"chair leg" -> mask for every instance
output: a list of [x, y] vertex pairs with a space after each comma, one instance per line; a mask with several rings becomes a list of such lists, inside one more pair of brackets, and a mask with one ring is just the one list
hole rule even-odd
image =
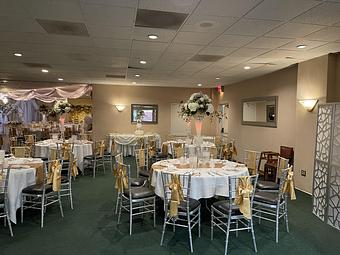
[[254, 248], [255, 252], [257, 252], [257, 248], [255, 236], [253, 225], [253, 221], [251, 218], [250, 223], [252, 236]]
[[60, 210], [60, 211], [62, 218], [64, 217], [62, 205], [61, 200], [60, 192], [58, 192], [58, 199]]
[[69, 194], [70, 204], [72, 211], [74, 209], [73, 204], [73, 200], [72, 193], [71, 182], [69, 185]]
[[119, 203], [119, 208], [118, 217], [117, 224], [120, 224], [121, 213], [122, 205], [122, 199], [121, 194], [118, 195], [120, 196]]
[[161, 238], [160, 246], [163, 246], [164, 237], [165, 233], [166, 225], [166, 219], [167, 219], [165, 214], [164, 219], [163, 228]]
[[120, 195], [121, 194], [117, 193], [117, 197], [115, 211], [116, 216], [118, 213], [120, 199]]
[[132, 216], [133, 212], [133, 205], [130, 201], [129, 216], [129, 234], [132, 235], [132, 230], [133, 218], [133, 214]]
[[[238, 221], [238, 220], [236, 220], [236, 229], [238, 229], [238, 224], [239, 226]], [[235, 231], [236, 237], [238, 237], [238, 230]]]
[[103, 169], [104, 175], [106, 171], [105, 163], [104, 158], [104, 157], [102, 159]]
[[93, 165], [93, 178], [95, 178], [96, 172], [96, 160], [94, 160]]
[[156, 198], [154, 198], [153, 203], [153, 225], [155, 229], [156, 227]]
[[45, 209], [44, 206], [45, 208], [44, 204], [45, 200], [45, 196], [42, 196], [41, 201], [41, 228], [43, 228], [44, 222], [44, 213]]
[[286, 201], [284, 208], [285, 212], [285, 217], [286, 229], [289, 234], [289, 229], [288, 214], [288, 206]]
[[11, 237], [13, 237], [13, 233], [11, 223], [8, 212], [6, 207], [5, 206], [5, 211], [8, 224], [8, 225], [10, 232]]
[[214, 210], [212, 207], [211, 212], [211, 240], [213, 240], [214, 234]]
[[227, 251], [229, 238], [230, 228], [231, 220], [229, 216], [228, 218], [228, 223], [226, 236], [225, 247], [225, 251], [224, 255], [227, 255]]
[[276, 243], [278, 243], [279, 237], [278, 238], [279, 234], [279, 215], [280, 207], [279, 204], [276, 208]]
[[200, 239], [201, 235], [201, 208], [199, 208], [198, 214], [199, 212], [198, 219], [198, 236]]
[[21, 223], [23, 223], [23, 219], [24, 209], [23, 204], [24, 206], [24, 200], [25, 196], [21, 195]]
[[187, 218], [188, 222], [188, 227], [189, 237], [190, 249], [191, 253], [193, 253], [193, 249], [192, 238], [191, 223], [190, 219], [190, 215], [188, 214]]

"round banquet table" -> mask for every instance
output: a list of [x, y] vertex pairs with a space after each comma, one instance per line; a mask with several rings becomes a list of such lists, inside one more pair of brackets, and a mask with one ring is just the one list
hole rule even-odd
[[151, 184], [155, 189], [155, 192], [159, 197], [164, 198], [164, 193], [161, 175], [161, 172], [164, 171], [175, 174], [180, 174], [191, 173], [191, 198], [197, 199], [214, 197], [215, 195], [222, 196], [228, 196], [228, 178], [231, 176], [247, 176], [249, 175], [247, 167], [245, 165], [225, 160], [212, 159], [207, 163], [201, 163], [198, 168], [192, 169], [188, 163], [181, 164], [179, 159], [172, 159], [168, 160], [164, 160], [157, 162], [152, 165], [153, 172]]
[[[73, 152], [77, 160], [77, 165], [82, 172], [83, 170], [83, 159], [85, 156], [92, 155], [92, 142], [88, 141], [74, 141], [74, 145]], [[48, 158], [49, 156], [49, 149], [52, 148], [56, 148], [56, 141], [51, 140], [53, 139], [49, 139], [47, 140], [41, 141], [36, 143], [35, 146], [35, 156], [38, 157], [44, 157]], [[59, 141], [57, 142], [61, 142], [63, 141]]]
[[[127, 134], [114, 133], [110, 133], [109, 135], [110, 143], [109, 141], [110, 147], [112, 143], [113, 138], [117, 146], [117, 152], [123, 154], [123, 156], [134, 156], [134, 151], [138, 142], [139, 139], [143, 138], [144, 142], [144, 149], [148, 143], [149, 138], [151, 137], [155, 137], [156, 143], [156, 148], [160, 148], [161, 143], [161, 139], [159, 134], [155, 133], [151, 133], [149, 134], [147, 133], [143, 135]], [[109, 149], [111, 152], [111, 146]]]
[[[11, 167], [8, 185], [8, 191], [9, 213], [10, 219], [13, 223], [17, 224], [16, 213], [17, 209], [19, 209], [21, 205], [21, 193], [23, 189], [27, 187], [36, 183], [36, 169], [34, 168], [29, 167], [29, 166], [22, 165], [19, 167], [20, 166], [15, 166]], [[19, 168], [14, 168], [14, 167], [18, 167]]]

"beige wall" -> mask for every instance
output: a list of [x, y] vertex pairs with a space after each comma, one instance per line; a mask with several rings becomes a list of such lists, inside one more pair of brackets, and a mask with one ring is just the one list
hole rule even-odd
[[[297, 67], [293, 66], [273, 73], [227, 86], [226, 85], [224, 95], [221, 99], [221, 102], [226, 102], [230, 104], [229, 129], [229, 136], [236, 140], [236, 145], [238, 149], [238, 159], [242, 161], [245, 148], [260, 151], [268, 150], [279, 151], [280, 145], [295, 146], [295, 118], [296, 96], [296, 87]], [[278, 96], [278, 124], [277, 128], [261, 127], [241, 125], [241, 98], [261, 97], [263, 96]]]
[[[134, 132], [136, 128], [135, 124], [131, 124], [130, 118], [131, 104], [157, 104], [159, 109], [158, 124], [144, 124], [142, 129], [146, 132], [158, 132], [164, 139], [170, 134], [170, 121], [171, 103], [178, 103], [182, 100], [185, 101], [192, 93], [200, 91], [211, 95], [211, 89], [176, 88], [154, 87], [130, 86], [120, 86], [98, 85], [93, 85], [93, 129], [95, 138], [101, 138], [111, 132], [132, 133]], [[205, 120], [203, 127], [202, 134], [210, 135], [215, 131], [214, 124], [207, 120]], [[118, 112], [114, 106], [114, 104], [123, 104], [127, 106], [123, 112]]]

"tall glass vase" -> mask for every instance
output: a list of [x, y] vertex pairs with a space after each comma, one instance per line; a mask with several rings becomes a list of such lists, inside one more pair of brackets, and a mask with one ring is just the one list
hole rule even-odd
[[196, 132], [196, 136], [201, 137], [201, 136], [203, 121], [202, 119], [195, 119], [195, 126]]

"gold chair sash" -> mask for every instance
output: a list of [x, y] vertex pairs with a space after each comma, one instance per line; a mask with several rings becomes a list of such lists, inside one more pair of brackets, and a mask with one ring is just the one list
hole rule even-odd
[[148, 151], [149, 157], [153, 157], [156, 156], [156, 147], [154, 146], [150, 146], [149, 148], [148, 146]]
[[105, 145], [104, 141], [101, 141], [98, 145], [96, 150], [96, 154], [100, 156], [101, 158], [104, 154], [105, 149]]
[[47, 181], [48, 184], [52, 184], [52, 187], [53, 191], [60, 191], [61, 185], [61, 170], [62, 166], [59, 160], [55, 160], [50, 163], [49, 168], [48, 176]]
[[182, 147], [176, 147], [175, 146], [174, 151], [175, 158], [179, 158], [184, 156], [184, 148]]
[[282, 188], [282, 192], [284, 193], [288, 192], [290, 194], [291, 200], [296, 200], [296, 196], [294, 186], [293, 175], [293, 171], [291, 166], [288, 170], [288, 172]]
[[276, 175], [276, 182], [278, 182], [278, 180], [282, 173], [282, 170], [286, 169], [288, 165], [288, 161], [290, 160], [280, 157], [278, 159], [278, 165]]
[[227, 146], [229, 145], [224, 144], [222, 148], [222, 158], [226, 160], [226, 159], [230, 159], [231, 157], [231, 151], [229, 147]]
[[168, 155], [168, 143], [163, 143], [162, 146], [162, 155]]
[[78, 173], [77, 160], [75, 159], [73, 159], [72, 166], [72, 176], [74, 177], [78, 176], [79, 172]]
[[171, 181], [168, 185], [168, 186], [171, 191], [170, 207], [169, 216], [172, 218], [176, 218], [178, 215], [178, 207], [180, 204], [184, 199], [184, 197], [181, 183], [178, 175], [173, 174], [172, 176], [171, 174]]
[[146, 166], [146, 161], [144, 149], [139, 149], [138, 152], [138, 167], [142, 167]]
[[57, 158], [57, 149], [55, 148], [50, 148], [50, 160], [56, 160]]
[[70, 158], [71, 149], [71, 145], [68, 143], [63, 143], [61, 147], [62, 156], [64, 160], [69, 160]]
[[251, 215], [252, 215], [251, 211], [250, 202], [250, 195], [253, 191], [253, 187], [250, 182], [250, 177], [248, 176], [242, 176], [244, 177], [240, 177], [238, 181], [238, 185], [236, 189], [236, 193], [235, 202], [234, 200], [235, 205], [239, 205], [239, 209], [240, 211], [246, 219], [251, 219]]
[[248, 151], [246, 152], [247, 154], [247, 162], [245, 162], [247, 167], [248, 167], [249, 173], [249, 174], [254, 175], [252, 174], [256, 174], [256, 152], [254, 151]]
[[128, 188], [128, 178], [126, 173], [126, 169], [122, 166], [120, 164], [114, 173], [115, 179], [115, 188], [117, 189], [118, 193], [120, 193], [124, 192], [124, 190]]

